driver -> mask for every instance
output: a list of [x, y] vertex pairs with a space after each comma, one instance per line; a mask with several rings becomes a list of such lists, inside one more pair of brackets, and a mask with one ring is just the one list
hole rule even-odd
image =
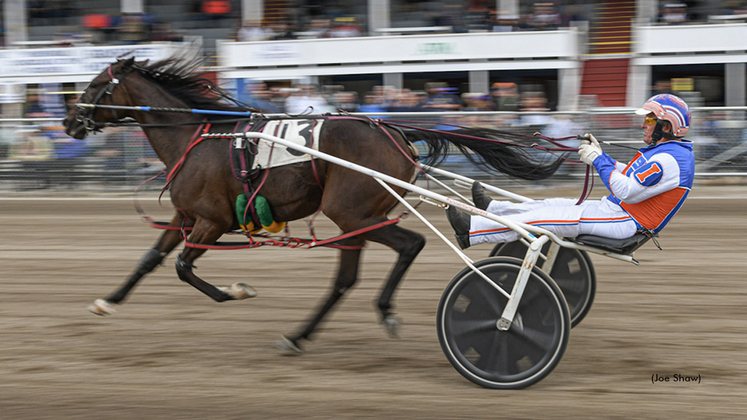
[[[474, 206], [513, 221], [545, 228], [559, 236], [572, 238], [582, 234], [596, 235], [614, 239], [621, 239], [633, 236], [637, 231], [658, 232], [664, 228], [682, 206], [692, 188], [694, 173], [693, 143], [683, 138], [689, 129], [691, 117], [688, 105], [679, 97], [668, 93], [652, 96], [635, 114], [645, 116], [641, 126], [646, 147], [641, 148], [627, 165], [616, 161], [602, 150], [599, 143], [592, 134], [584, 134], [578, 151], [581, 161], [594, 167], [611, 194], [601, 199], [576, 205], [576, 199], [555, 198], [518, 203], [494, 200], [487, 196], [479, 183], [474, 183], [472, 189]], [[485, 217], [467, 215], [450, 206], [446, 211], [448, 220], [455, 231], [458, 245], [463, 249], [475, 244], [509, 242], [519, 239], [519, 233]]]

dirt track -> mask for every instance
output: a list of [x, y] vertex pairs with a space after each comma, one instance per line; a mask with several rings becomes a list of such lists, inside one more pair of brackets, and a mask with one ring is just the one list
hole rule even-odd
[[[261, 293], [253, 300], [217, 304], [176, 278], [173, 254], [139, 286], [114, 317], [98, 318], [85, 311], [87, 304], [117, 288], [158, 234], [139, 221], [129, 201], [70, 201], [0, 200], [0, 419], [177, 419], [374, 418], [378, 419], [601, 418], [744, 418], [747, 414], [747, 290], [745, 275], [747, 194], [742, 190], [703, 189], [696, 192], [661, 238], [663, 253], [650, 244], [637, 252], [641, 267], [597, 256], [593, 257], [599, 282], [596, 300], [588, 317], [571, 334], [570, 344], [560, 365], [543, 381], [524, 391], [483, 390], [464, 379], [451, 367], [440, 349], [435, 329], [435, 313], [442, 290], [464, 264], [413, 216], [402, 223], [427, 235], [429, 242], [396, 295], [397, 311], [404, 321], [400, 339], [389, 339], [378, 323], [372, 304], [394, 259], [394, 253], [374, 243], [364, 252], [361, 280], [301, 357], [281, 357], [273, 345], [281, 333], [293, 331], [310, 313], [334, 276], [335, 250], [292, 250], [212, 251], [197, 262], [196, 274], [219, 286], [247, 280]], [[701, 383], [651, 383], [653, 373], [662, 376], [701, 375]], [[424, 204], [425, 215], [446, 233], [450, 230], [440, 210]], [[320, 238], [337, 232], [327, 220], [316, 223]], [[486, 257], [489, 248], [478, 247], [467, 252], [474, 259]], [[291, 225], [296, 235], [307, 236], [303, 221]], [[732, 199], [705, 200], [731, 194]]]

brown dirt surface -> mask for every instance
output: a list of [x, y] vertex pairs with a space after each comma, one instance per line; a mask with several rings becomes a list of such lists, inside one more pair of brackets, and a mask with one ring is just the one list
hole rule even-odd
[[[747, 414], [747, 311], [746, 262], [747, 194], [707, 188], [695, 193], [661, 237], [662, 252], [649, 243], [636, 254], [640, 267], [600, 256], [592, 256], [599, 282], [595, 303], [586, 319], [572, 331], [564, 359], [546, 379], [523, 391], [499, 391], [480, 388], [463, 378], [446, 360], [436, 336], [436, 311], [442, 291], [452, 278], [465, 264], [414, 216], [401, 223], [426, 235], [429, 241], [395, 296], [396, 309], [403, 322], [400, 339], [390, 339], [380, 326], [373, 303], [396, 256], [391, 250], [371, 243], [364, 252], [360, 281], [328, 319], [302, 357], [281, 356], [273, 344], [282, 334], [296, 330], [325, 295], [335, 272], [335, 249], [293, 250], [274, 248], [234, 251], [210, 251], [197, 262], [196, 274], [221, 287], [244, 280], [260, 292], [256, 299], [218, 304], [176, 278], [173, 253], [163, 266], [146, 278], [113, 317], [97, 317], [86, 311], [86, 305], [116, 289], [159, 234], [139, 221], [128, 200], [0, 198], [0, 419], [320, 419], [335, 418], [416, 419], [545, 419], [744, 418]], [[419, 208], [443, 232], [452, 236], [442, 210], [425, 204]], [[319, 237], [333, 236], [337, 229], [323, 217], [315, 221]], [[490, 247], [474, 247], [466, 252], [474, 259], [486, 258]], [[675, 375], [700, 375], [701, 383], [673, 382]], [[164, 220], [169, 213], [151, 200], [144, 205]], [[308, 236], [304, 222], [291, 223], [294, 235]], [[669, 383], [651, 383], [653, 374], [671, 377]]]

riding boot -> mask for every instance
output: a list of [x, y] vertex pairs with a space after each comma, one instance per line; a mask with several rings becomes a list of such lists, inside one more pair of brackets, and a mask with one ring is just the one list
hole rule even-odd
[[457, 243], [462, 250], [470, 247], [469, 232], [471, 220], [470, 216], [459, 211], [454, 206], [449, 206], [446, 210], [447, 219], [454, 230]]
[[474, 182], [472, 186], [472, 197], [475, 207], [479, 208], [486, 211], [491, 202], [494, 200], [486, 194], [485, 195], [484, 189], [479, 182]]

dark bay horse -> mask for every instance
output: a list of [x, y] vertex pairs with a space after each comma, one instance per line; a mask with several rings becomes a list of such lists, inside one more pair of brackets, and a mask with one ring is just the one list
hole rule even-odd
[[[533, 160], [517, 148], [458, 136], [410, 130], [405, 132], [386, 125], [351, 119], [328, 119], [321, 128], [319, 149], [323, 152], [409, 182], [413, 180], [417, 169], [408, 153], [410, 142], [422, 141], [429, 147], [423, 162], [431, 164], [439, 162], [452, 144], [477, 163], [514, 177], [532, 180], [547, 178], [558, 168], [560, 160], [545, 164]], [[387, 215], [397, 204], [396, 199], [370, 177], [324, 161], [317, 161], [270, 168], [261, 192], [270, 204], [275, 221], [290, 221], [304, 218], [320, 210], [344, 232], [352, 232], [387, 221]], [[91, 81], [78, 102], [102, 105], [135, 106], [242, 111], [240, 106], [230, 104], [210, 86], [210, 82], [194, 72], [194, 61], [173, 58], [154, 63], [137, 62], [132, 58], [115, 62]], [[170, 225], [192, 227], [187, 241], [194, 244], [213, 244], [226, 232], [238, 229], [238, 219], [234, 211], [236, 198], [244, 192], [244, 184], [234, 176], [229, 157], [230, 139], [211, 139], [202, 142], [187, 154], [180, 171], [170, 185], [170, 199], [177, 210]], [[140, 111], [75, 107], [63, 121], [68, 135], [80, 140], [106, 122], [115, 123], [129, 117], [139, 123], [161, 161], [170, 172], [183, 157], [199, 123], [208, 119], [213, 133], [232, 132], [237, 122], [225, 122], [226, 117], [208, 117], [186, 113], [160, 113]], [[425, 244], [424, 236], [392, 223], [353, 237], [349, 245], [360, 245], [366, 240], [383, 244], [395, 250], [399, 256], [380, 294], [377, 304], [383, 325], [393, 334], [397, 326], [390, 301], [399, 282]], [[357, 280], [361, 249], [341, 249], [337, 274], [331, 291], [311, 319], [295, 334], [285, 336], [286, 350], [301, 351], [300, 340], [307, 340], [324, 316]], [[165, 230], [152, 248], [145, 254], [122, 286], [101, 302], [106, 308], [121, 303], [142, 277], [156, 268], [169, 253], [183, 241], [182, 233], [177, 230]], [[193, 273], [194, 263], [206, 250], [186, 246], [176, 259], [177, 276], [214, 300], [220, 302], [248, 297], [245, 288], [215, 287]], [[455, 132], [476, 136], [490, 136], [486, 130], [461, 129]], [[398, 194], [407, 192], [394, 186]], [[252, 182], [257, 187], [258, 179]]]

